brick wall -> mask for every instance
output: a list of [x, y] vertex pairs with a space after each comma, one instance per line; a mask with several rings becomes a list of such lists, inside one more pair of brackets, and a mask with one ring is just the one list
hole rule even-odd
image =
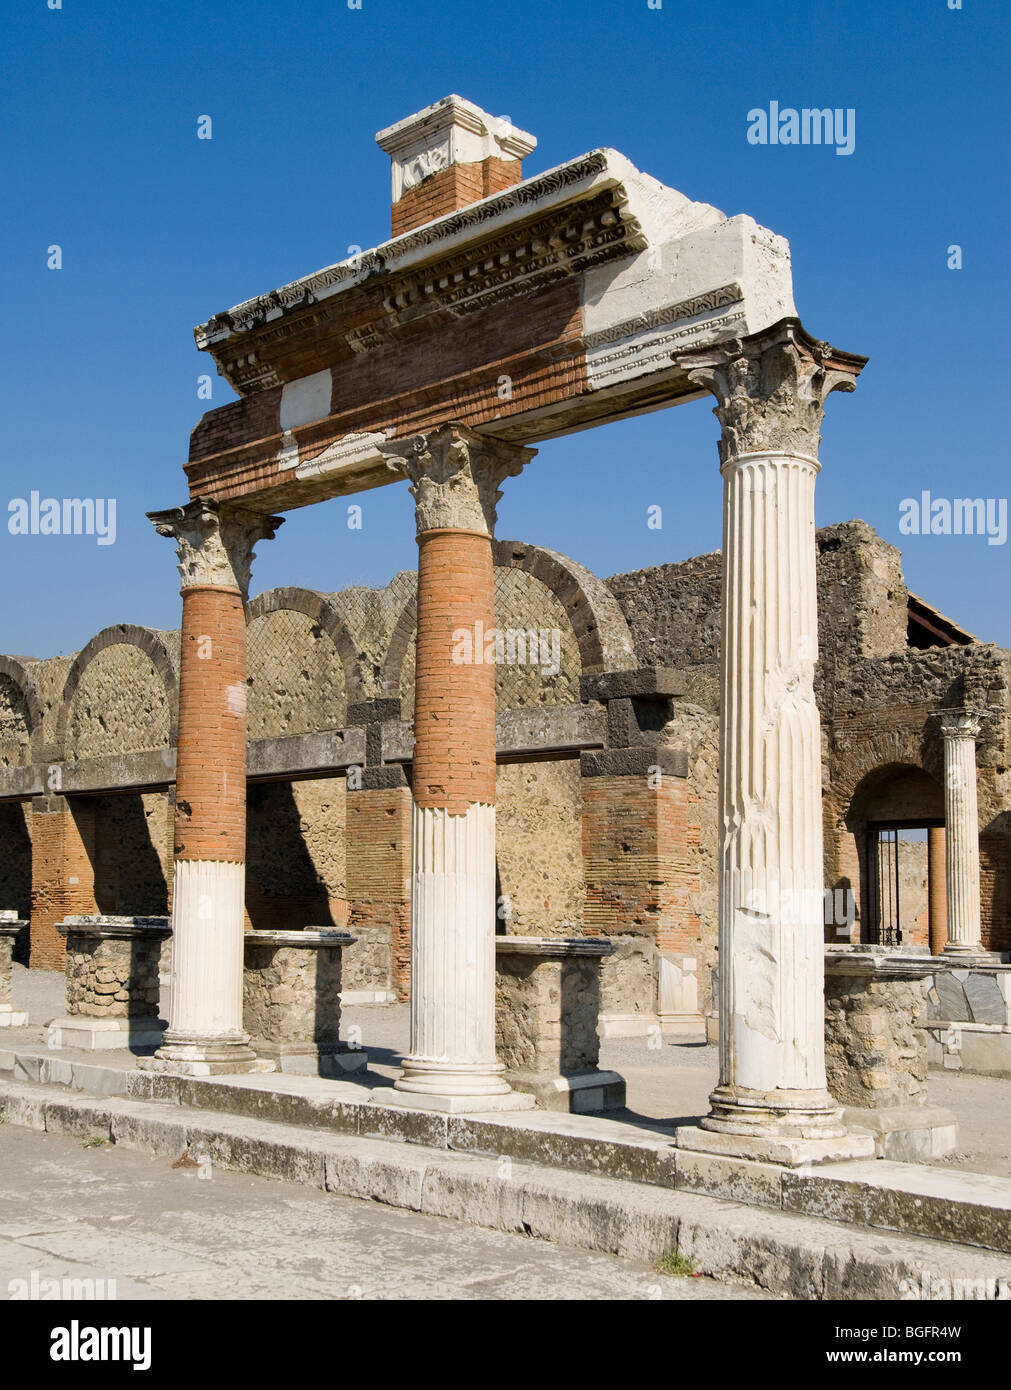
[[[406, 785], [387, 788], [349, 790], [347, 801], [348, 894], [350, 902], [350, 930], [388, 941], [391, 985], [402, 999], [408, 998], [410, 982], [410, 896], [411, 874], [411, 791]], [[361, 971], [354, 961], [368, 942], [359, 942], [345, 954], [351, 976], [344, 979], [347, 988], [360, 987]]]
[[455, 163], [433, 174], [405, 192], [392, 207], [392, 233], [395, 237], [518, 183], [522, 177], [522, 166], [520, 160], [504, 160], [496, 156], [490, 156], [483, 161], [467, 164]]
[[66, 957], [65, 941], [56, 929], [56, 924], [69, 914], [94, 914], [98, 910], [95, 898], [94, 867], [94, 807], [86, 800], [65, 798], [61, 796], [35, 797], [32, 803], [32, 898], [30, 960], [33, 969], [63, 970]]

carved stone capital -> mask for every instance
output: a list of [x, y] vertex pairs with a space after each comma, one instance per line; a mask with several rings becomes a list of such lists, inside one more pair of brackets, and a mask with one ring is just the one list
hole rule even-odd
[[977, 738], [982, 728], [982, 718], [978, 712], [967, 709], [953, 709], [939, 711], [940, 730], [944, 739]]
[[536, 451], [477, 434], [456, 421], [438, 427], [432, 432], [392, 441], [378, 447], [392, 470], [406, 474], [411, 481], [410, 491], [415, 499], [418, 534], [433, 529], [459, 528], [494, 535], [496, 504], [502, 495], [498, 485], [505, 477], [518, 474]]
[[709, 390], [719, 402], [713, 410], [723, 428], [720, 449], [721, 465], [743, 455], [767, 452], [779, 452], [817, 459], [825, 399], [834, 390], [853, 391], [856, 377], [868, 359], [840, 351], [809, 336], [796, 319], [785, 319], [760, 333], [729, 341], [703, 353], [673, 356], [691, 381]]
[[254, 548], [259, 541], [273, 537], [285, 518], [257, 513], [211, 500], [197, 498], [184, 506], [147, 514], [158, 533], [176, 541], [182, 589], [207, 585], [239, 589], [244, 601], [247, 596]]

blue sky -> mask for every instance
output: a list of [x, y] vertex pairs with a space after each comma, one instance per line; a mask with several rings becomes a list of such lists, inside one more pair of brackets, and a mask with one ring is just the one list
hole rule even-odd
[[[809, 332], [871, 358], [854, 396], [833, 395], [825, 417], [817, 508], [819, 525], [860, 516], [902, 548], [908, 585], [982, 637], [1011, 647], [1010, 549], [979, 537], [899, 536], [900, 501], [911, 495], [1007, 497], [1008, 332], [1008, 24], [995, 1], [853, 0], [845, 4], [648, 1], [513, 0], [507, 7], [447, 0], [348, 0], [116, 2], [27, 0], [5, 11], [7, 70], [1, 92], [6, 204], [1, 235], [5, 319], [2, 501], [29, 495], [117, 498], [117, 540], [0, 534], [1, 651], [40, 656], [76, 650], [113, 621], [177, 627], [179, 602], [172, 545], [156, 536], [143, 513], [184, 501], [188, 433], [204, 409], [196, 378], [214, 364], [194, 347], [191, 328], [214, 312], [388, 238], [389, 158], [374, 145], [374, 131], [454, 91], [515, 122], [540, 140], [524, 169], [530, 175], [600, 145], [612, 145], [661, 181], [732, 214], [744, 212], [791, 240], [797, 310]], [[700, 402], [547, 443], [522, 477], [506, 482], [497, 533], [561, 549], [602, 575], [687, 557], [719, 546], [721, 489], [710, 403]], [[343, 501], [296, 511], [255, 561], [252, 593], [283, 584], [333, 590], [354, 583], [380, 584], [416, 562], [412, 501], [402, 483], [363, 495], [364, 529], [348, 531]], [[825, 147], [751, 146], [746, 139], [748, 110], [779, 105], [854, 108], [857, 141], [850, 157]], [[198, 116], [213, 117], [213, 140], [196, 139]], [[646, 528], [647, 507], [663, 506], [663, 529]], [[47, 269], [47, 247], [62, 246], [63, 269]], [[963, 269], [946, 268], [949, 245], [962, 246]], [[213, 406], [233, 398], [215, 375]]]

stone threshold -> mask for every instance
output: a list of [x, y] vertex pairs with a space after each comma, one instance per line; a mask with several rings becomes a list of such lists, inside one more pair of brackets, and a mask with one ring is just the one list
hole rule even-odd
[[1000, 1287], [1007, 1278], [1007, 1256], [952, 1243], [839, 1224], [835, 1219], [717, 1199], [686, 1190], [577, 1172], [487, 1151], [473, 1152], [303, 1126], [178, 1104], [76, 1094], [63, 1087], [16, 1082], [0, 1077], [0, 1122], [88, 1139], [94, 1137], [169, 1160], [186, 1150], [193, 1159], [226, 1169], [297, 1183], [325, 1191], [538, 1238], [569, 1247], [607, 1253], [652, 1264], [674, 1254], [700, 1274], [752, 1284], [781, 1295], [801, 1299], [892, 1299], [915, 1296], [929, 1270], [931, 1288]]
[[388, 1088], [300, 1075], [251, 1073], [232, 1077], [186, 1078], [111, 1066], [25, 1049], [0, 1048], [0, 1083], [59, 1088], [156, 1105], [155, 1114], [172, 1106], [360, 1139], [375, 1139], [445, 1151], [486, 1155], [625, 1182], [681, 1191], [820, 1219], [1011, 1253], [1011, 1180], [878, 1159], [857, 1159], [797, 1168], [674, 1147], [675, 1126], [643, 1126], [597, 1116], [543, 1111], [464, 1115], [376, 1103]]

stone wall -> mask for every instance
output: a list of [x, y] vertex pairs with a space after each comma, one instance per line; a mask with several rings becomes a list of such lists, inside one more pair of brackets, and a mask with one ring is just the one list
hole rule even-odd
[[310, 615], [287, 608], [254, 618], [247, 627], [248, 738], [255, 740], [343, 727], [346, 715], [347, 695], [343, 665], [332, 638]]
[[826, 1069], [830, 1093], [843, 1105], [878, 1109], [922, 1104], [926, 1089], [926, 1001], [923, 981], [861, 979], [830, 974], [826, 977], [825, 998]]
[[342, 776], [301, 781], [284, 781], [250, 784], [247, 805], [247, 926], [263, 930], [288, 930], [314, 926], [345, 926], [348, 919], [345, 838], [346, 812], [345, 780]]
[[31, 721], [28, 702], [23, 691], [11, 676], [0, 673], [0, 766], [20, 766], [29, 761], [29, 743], [31, 728]]
[[71, 934], [68, 943], [66, 971], [66, 999], [68, 1015], [96, 1018], [130, 1018], [149, 1017], [157, 1014], [159, 995], [158, 962], [161, 939], [143, 943], [135, 939], [102, 939]]
[[570, 936], [581, 934], [583, 914], [583, 870], [581, 840], [582, 799], [579, 760], [571, 759], [500, 764], [497, 771], [497, 854], [500, 930], [513, 935]]
[[152, 792], [90, 798], [94, 823], [93, 857], [95, 902], [98, 913], [114, 915], [155, 916], [168, 915], [172, 869], [172, 806], [167, 792]]
[[155, 749], [168, 745], [173, 713], [164, 681], [148, 656], [137, 646], [119, 643], [101, 650], [83, 670], [69, 710], [66, 734], [66, 752], [68, 759], [74, 759]]

